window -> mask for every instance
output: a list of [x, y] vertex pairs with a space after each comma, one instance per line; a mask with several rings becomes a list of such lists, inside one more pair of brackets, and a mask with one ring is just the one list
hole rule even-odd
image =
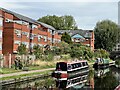
[[21, 44], [21, 41], [14, 41], [14, 44], [19, 45]]
[[50, 29], [48, 29], [48, 33], [49, 31], [52, 36], [52, 30]]
[[27, 25], [29, 25], [29, 23], [24, 21], [22, 21], [22, 24]]
[[22, 21], [18, 20], [14, 20], [15, 23], [22, 24]]
[[34, 39], [34, 34], [30, 34], [30, 39]]
[[0, 44], [0, 50], [2, 50], [2, 44]]
[[27, 36], [28, 39], [29, 37], [29, 33], [27, 32], [22, 32], [22, 35]]
[[4, 19], [0, 18], [0, 26], [3, 26], [3, 20]]
[[12, 22], [14, 21], [10, 19], [6, 19], [5, 22]]
[[32, 28], [32, 29], [37, 28], [37, 25], [34, 25], [33, 23]]
[[15, 29], [15, 34], [18, 35], [16, 36], [20, 38], [21, 36], [21, 30], [19, 30]]
[[2, 30], [0, 30], [0, 39], [2, 39]]
[[22, 42], [22, 44], [26, 45], [26, 48], [29, 48], [29, 43], [27, 42]]
[[44, 36], [44, 41], [47, 42], [47, 38], [48, 37]]
[[38, 40], [40, 43], [41, 38], [40, 34], [39, 36], [38, 34]]

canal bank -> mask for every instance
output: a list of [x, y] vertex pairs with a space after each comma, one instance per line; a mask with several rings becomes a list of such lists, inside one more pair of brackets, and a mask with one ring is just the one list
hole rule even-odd
[[11, 84], [15, 83], [27, 81], [39, 78], [41, 78], [51, 75], [51, 73], [54, 69], [55, 68], [50, 68], [48, 69], [37, 70], [31, 71], [26, 71], [14, 73], [8, 74], [4, 74], [0, 75], [1, 78], [0, 79], [1, 83], [0, 81], [1, 85], [4, 85]]

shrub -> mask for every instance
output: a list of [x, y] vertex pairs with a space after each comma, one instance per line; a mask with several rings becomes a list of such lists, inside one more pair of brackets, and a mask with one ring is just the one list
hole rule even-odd
[[109, 52], [105, 51], [107, 50], [101, 49], [97, 49], [94, 54], [96, 54], [93, 56], [103, 58], [109, 58], [109, 54], [110, 56]]
[[36, 59], [40, 59], [42, 56], [43, 52], [42, 47], [38, 46], [40, 45], [35, 45], [33, 48], [33, 52], [36, 57]]

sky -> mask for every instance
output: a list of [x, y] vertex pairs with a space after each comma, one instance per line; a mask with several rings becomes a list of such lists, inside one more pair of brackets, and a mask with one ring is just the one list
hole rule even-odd
[[60, 16], [67, 15], [72, 15], [74, 18], [79, 29], [83, 29], [87, 30], [90, 29], [94, 29], [95, 26], [97, 22], [103, 20], [108, 19], [113, 21], [114, 22], [118, 23], [118, 0], [101, 0], [96, 2], [95, 0], [44, 0], [44, 2], [40, 0], [18, 0], [0, 0], [0, 7], [13, 11], [20, 14], [31, 18], [36, 20], [44, 16], [49, 15], [56, 15]]

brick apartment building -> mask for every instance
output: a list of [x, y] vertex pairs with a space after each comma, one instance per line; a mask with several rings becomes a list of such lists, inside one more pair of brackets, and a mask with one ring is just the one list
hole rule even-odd
[[81, 43], [81, 44], [89, 46], [91, 49], [92, 50], [94, 50], [94, 31], [92, 30], [58, 30], [58, 34], [61, 35], [66, 32], [67, 33], [71, 36], [73, 42], [76, 43]]
[[54, 27], [51, 26], [44, 23], [40, 22], [37, 21], [27, 17], [13, 12], [2, 8], [0, 8], [0, 54], [5, 54], [9, 53], [14, 54], [12, 53], [17, 53], [17, 51], [18, 47], [21, 43], [26, 45], [26, 47], [30, 52], [31, 50], [32, 49], [34, 45], [44, 46], [48, 45], [53, 46], [57, 45], [57, 43], [61, 41], [61, 36], [59, 36]]

